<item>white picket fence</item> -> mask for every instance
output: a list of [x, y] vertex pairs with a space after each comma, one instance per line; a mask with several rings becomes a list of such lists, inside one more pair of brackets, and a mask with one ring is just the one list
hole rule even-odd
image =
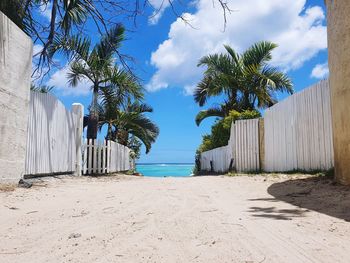
[[230, 166], [230, 164], [232, 157], [231, 151], [229, 146], [225, 146], [217, 148], [216, 148], [212, 150], [204, 152], [201, 155], [200, 164], [201, 162], [201, 170], [207, 171], [224, 172], [228, 171]]
[[111, 141], [100, 140], [85, 140], [83, 147], [83, 157], [82, 174], [104, 174], [117, 172], [130, 170], [132, 165], [132, 161], [130, 157], [130, 149], [127, 147], [118, 143]]
[[265, 171], [314, 170], [326, 170], [333, 167], [333, 147], [331, 117], [330, 94], [329, 84], [328, 80], [324, 80], [306, 89], [291, 96], [266, 110], [264, 118], [265, 136]]
[[31, 91], [30, 95], [29, 116], [27, 136], [27, 144], [25, 166], [25, 176], [34, 175], [49, 174], [68, 173], [72, 173], [76, 171], [76, 167], [77, 161], [76, 157], [77, 149], [81, 136], [79, 133], [81, 125], [82, 128], [82, 117], [66, 109], [64, 105], [56, 98], [52, 95]]
[[236, 171], [241, 172], [251, 172], [260, 170], [259, 147], [259, 119], [249, 119], [247, 120], [238, 120], [231, 125], [231, 136], [229, 141], [229, 145], [231, 148], [232, 154], [234, 161], [234, 167]]

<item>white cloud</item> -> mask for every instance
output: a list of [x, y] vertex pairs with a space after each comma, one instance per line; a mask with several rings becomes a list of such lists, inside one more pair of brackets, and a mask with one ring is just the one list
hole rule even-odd
[[273, 64], [286, 71], [300, 68], [304, 62], [315, 56], [318, 52], [327, 48], [326, 28], [323, 24], [325, 20], [325, 14], [321, 7], [315, 6], [305, 9], [306, 0], [236, 0], [231, 2], [230, 8], [236, 10], [228, 15], [225, 32], [223, 29], [223, 18], [222, 9], [216, 5], [214, 9], [212, 0], [199, 0], [196, 5], [197, 11], [192, 14], [185, 14], [195, 29], [185, 24], [181, 19], [177, 19], [171, 26], [166, 40], [160, 44], [155, 52], [151, 56], [151, 64], [157, 69], [147, 86], [147, 90], [154, 91], [171, 86], [179, 86], [184, 87], [185, 93], [189, 93], [199, 80], [204, 69], [196, 66], [201, 57], [211, 53], [223, 51], [223, 44], [229, 44], [238, 51], [242, 52], [253, 43], [263, 40], [273, 41], [280, 46], [273, 52]]
[[46, 85], [50, 86], [54, 86], [56, 91], [58, 91], [62, 93], [62, 95], [67, 96], [71, 95], [74, 96], [84, 96], [88, 95], [91, 91], [91, 82], [87, 80], [80, 81], [77, 87], [73, 87], [69, 86], [68, 82], [67, 75], [69, 71], [69, 67], [67, 64], [65, 67], [55, 72], [50, 78], [46, 84]]
[[187, 85], [183, 87], [184, 91], [184, 94], [187, 95], [193, 95], [194, 90], [196, 89], [196, 85]]
[[329, 74], [328, 62], [323, 64], [317, 64], [313, 69], [311, 75], [312, 78], [321, 79], [322, 79], [326, 78]]

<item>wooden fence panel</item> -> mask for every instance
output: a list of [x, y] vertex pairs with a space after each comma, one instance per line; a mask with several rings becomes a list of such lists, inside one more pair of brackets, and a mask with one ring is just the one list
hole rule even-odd
[[323, 80], [315, 85], [293, 95], [273, 106], [265, 111], [264, 121], [265, 145], [265, 170], [269, 171], [316, 170], [326, 170], [333, 167], [333, 148], [331, 118], [330, 95], [328, 80]]
[[231, 137], [229, 143], [233, 156], [235, 169], [239, 172], [244, 172], [257, 171], [260, 169], [259, 152], [259, 119], [251, 119], [247, 120], [239, 120], [232, 124], [231, 129]]
[[25, 169], [25, 175], [55, 174], [56, 173], [68, 173], [75, 172], [76, 168], [76, 140], [79, 139], [77, 133], [77, 127], [80, 117], [66, 109], [64, 105], [56, 98], [52, 95], [31, 91], [30, 98], [27, 138], [27, 143]]
[[229, 146], [224, 146], [209, 151], [203, 152], [201, 155], [201, 170], [207, 171], [211, 171], [211, 162], [212, 164], [214, 173], [215, 172], [227, 172], [229, 169], [230, 164], [232, 156]]
[[232, 124], [230, 138], [227, 146], [216, 148], [212, 150], [201, 153], [201, 170], [211, 171], [211, 163], [212, 161], [213, 171], [218, 172], [226, 172], [230, 169], [231, 161], [233, 160], [232, 164], [234, 169], [235, 169], [239, 172], [245, 172], [256, 171], [260, 169], [259, 150], [259, 119], [252, 119], [248, 120], [239, 120]]

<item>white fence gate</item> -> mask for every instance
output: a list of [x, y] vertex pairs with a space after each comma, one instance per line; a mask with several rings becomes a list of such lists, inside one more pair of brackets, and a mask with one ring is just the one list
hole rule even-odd
[[265, 170], [270, 171], [315, 170], [326, 170], [333, 167], [333, 147], [331, 117], [330, 93], [328, 80], [324, 80], [313, 86], [295, 94], [289, 97], [283, 101], [266, 110], [264, 118], [265, 136]]
[[81, 137], [80, 133], [82, 124], [82, 116], [69, 111], [65, 107], [59, 100], [52, 95], [31, 91], [30, 97], [29, 116], [27, 136], [27, 143], [25, 167], [25, 176], [47, 174], [72, 173], [76, 171], [77, 159], [76, 160], [78, 142]]
[[249, 172], [256, 171], [260, 170], [259, 145], [259, 119], [250, 119], [246, 120], [238, 120], [232, 124], [231, 129], [231, 134], [229, 142], [230, 147], [233, 155], [234, 163], [235, 170], [239, 172]]
[[83, 146], [83, 157], [82, 174], [104, 174], [117, 172], [130, 170], [132, 165], [132, 161], [130, 157], [130, 149], [127, 147], [118, 143], [112, 141], [86, 140]]

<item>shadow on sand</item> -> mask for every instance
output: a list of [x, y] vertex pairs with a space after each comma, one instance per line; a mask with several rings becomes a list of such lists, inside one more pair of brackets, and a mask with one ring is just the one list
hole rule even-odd
[[[249, 212], [251, 212], [253, 217], [266, 218], [268, 218], [278, 220], [292, 220], [293, 217], [303, 217], [306, 212], [307, 214], [308, 210], [296, 209], [278, 209], [274, 207], [250, 207], [248, 211]], [[259, 199], [261, 200], [259, 201], [271, 201], [269, 200]], [[252, 199], [249, 201], [257, 201], [257, 199]]]
[[336, 184], [331, 179], [323, 177], [311, 177], [313, 178], [300, 179], [296, 179], [275, 183], [270, 186], [267, 191], [271, 195], [276, 198], [266, 198], [263, 200], [270, 202], [283, 201], [299, 207], [300, 209], [277, 210], [273, 207], [267, 208], [257, 208], [251, 207], [251, 211], [261, 212], [259, 216], [270, 217], [277, 219], [291, 220], [294, 216], [302, 216], [309, 210], [317, 211], [318, 212], [347, 221], [350, 221], [350, 188]]

